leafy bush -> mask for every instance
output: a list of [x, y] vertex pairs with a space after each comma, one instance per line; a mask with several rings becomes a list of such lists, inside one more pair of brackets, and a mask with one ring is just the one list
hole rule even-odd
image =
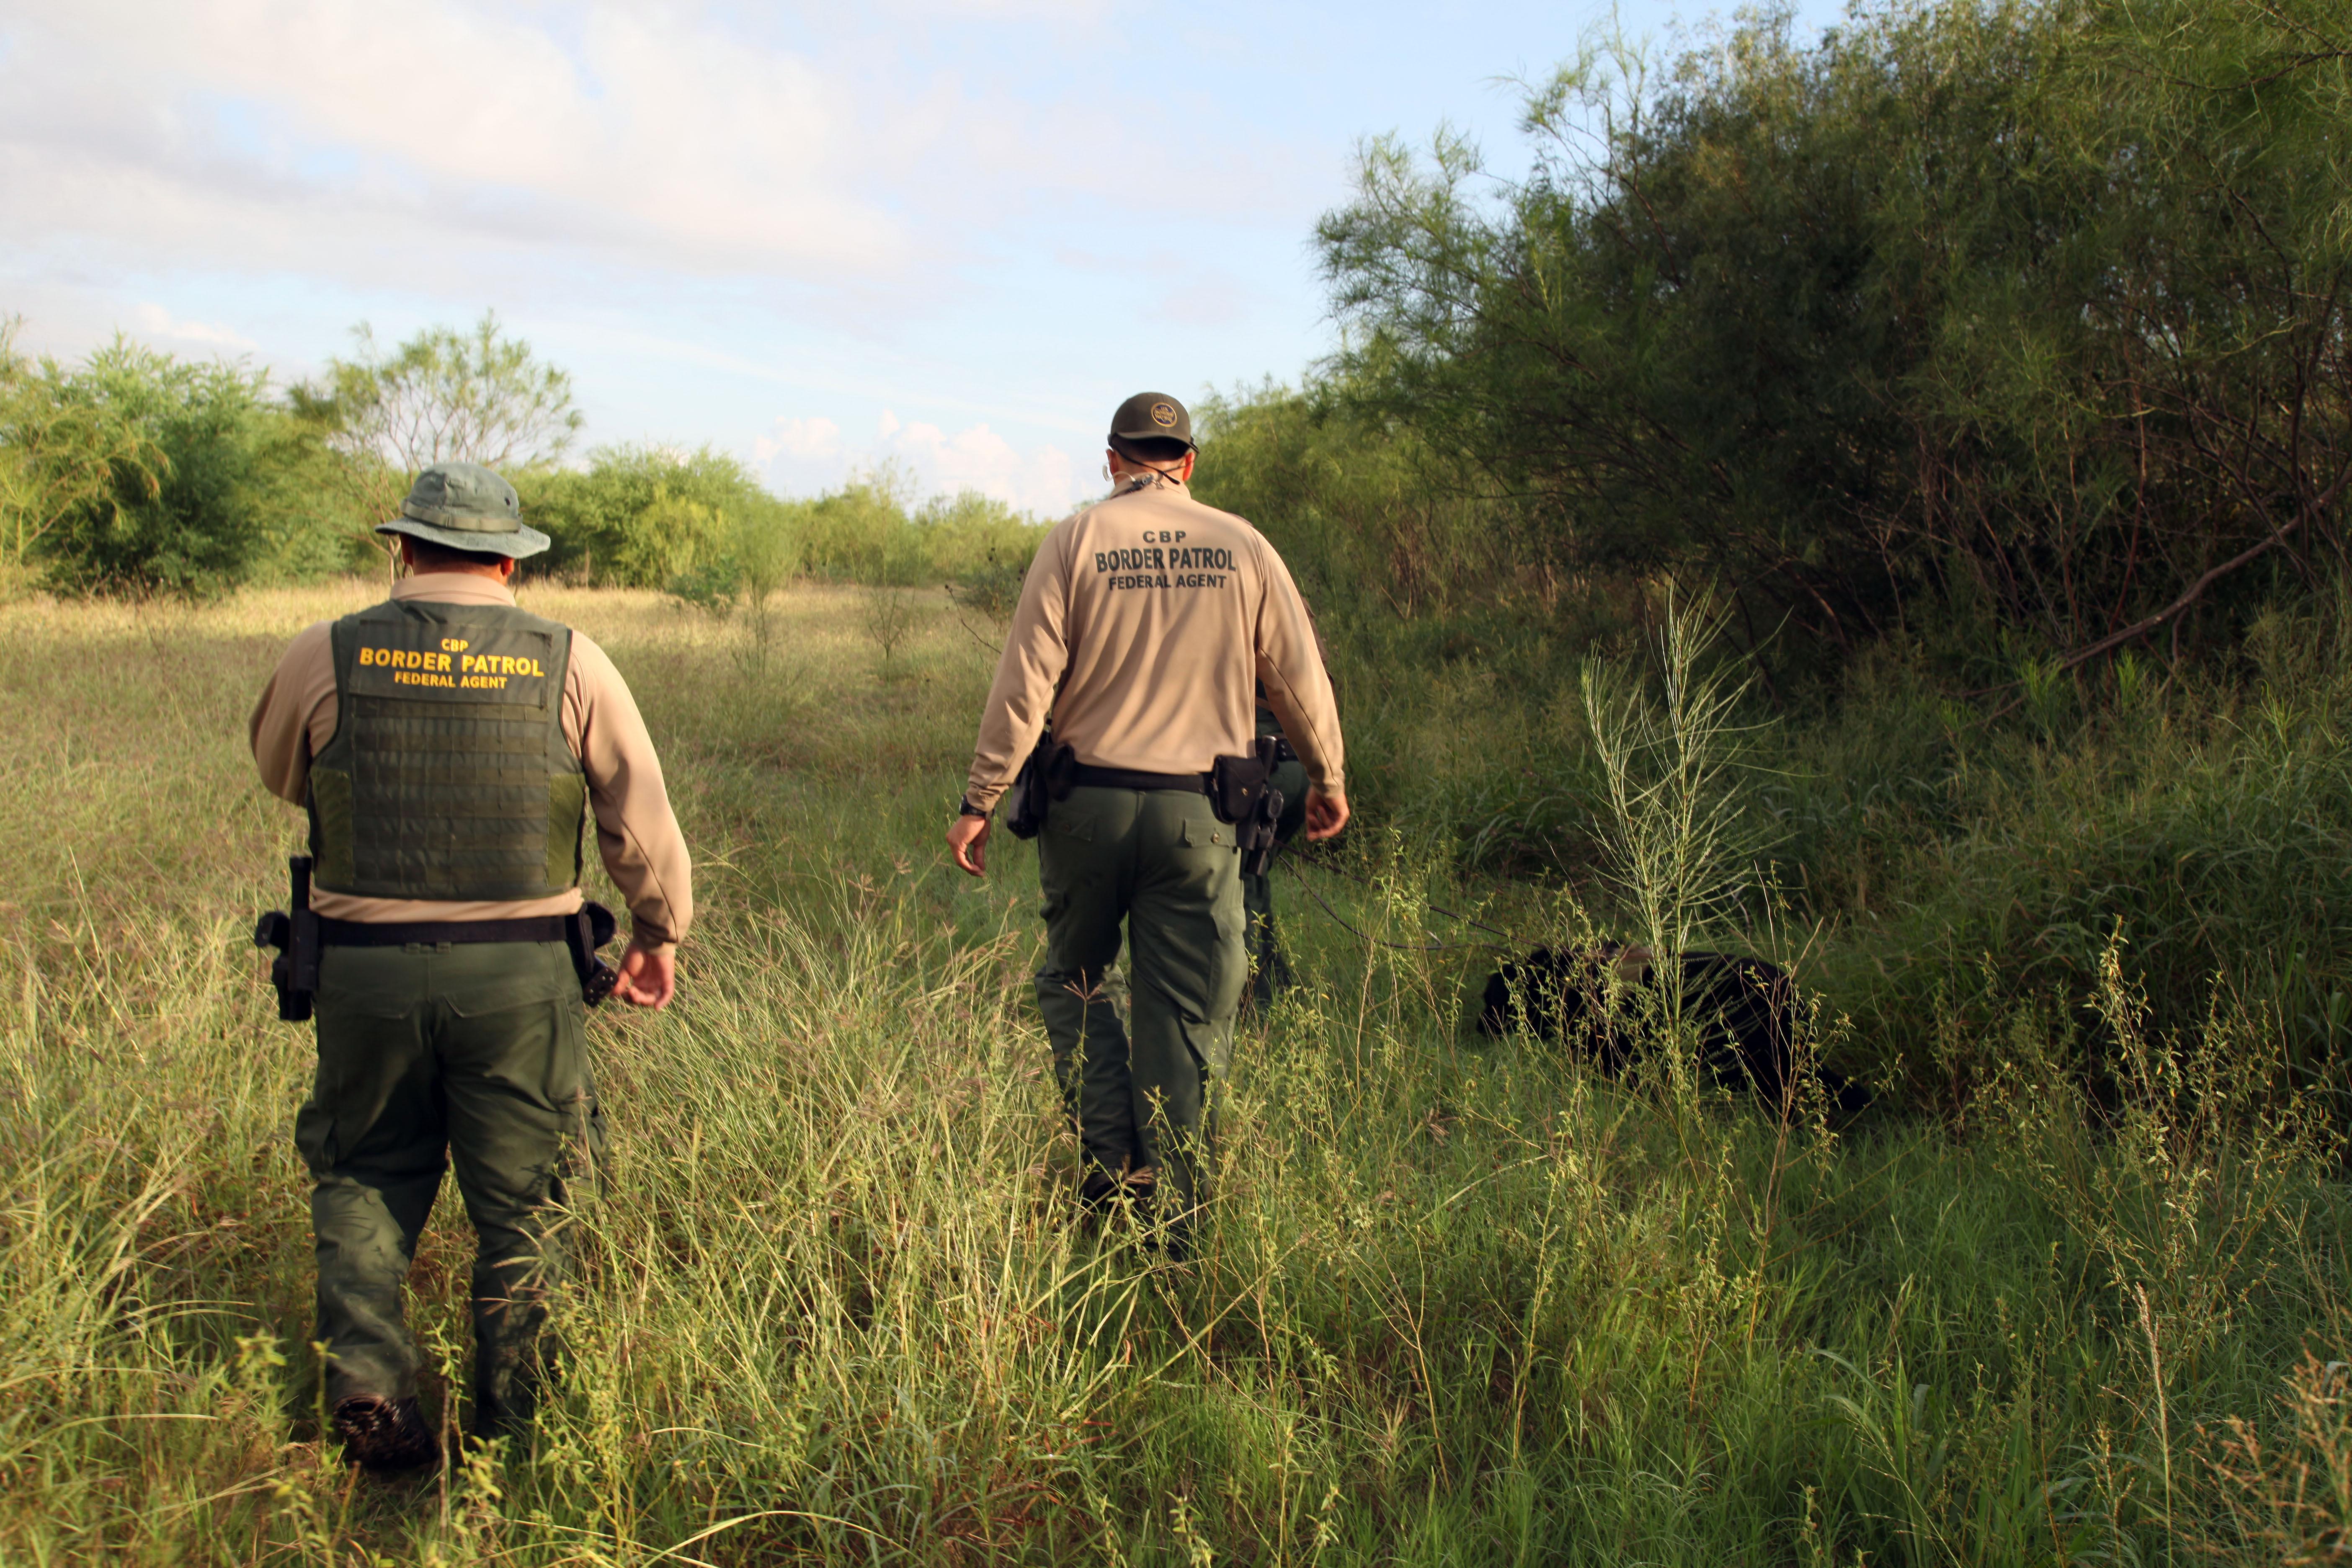
[[[1907, 632], [1857, 649], [1834, 684], [1757, 685], [1748, 717], [1776, 719], [1751, 750], [1750, 806], [1768, 818], [1770, 868], [1742, 892], [1740, 942], [1794, 962], [1802, 979], [1854, 1025], [1846, 1067], [1893, 1073], [1920, 1100], [1961, 1106], [1999, 1066], [2000, 1022], [2025, 1005], [2057, 1005], [2093, 1077], [2110, 1048], [2098, 1018], [2072, 1009], [2095, 999], [2101, 957], [2115, 939], [2158, 1037], [2200, 1032], [2216, 1006], [2262, 1018], [2303, 1081], [2352, 1089], [2352, 931], [2339, 890], [2352, 880], [2352, 776], [2340, 740], [2352, 727], [2352, 584], [2307, 595], [2283, 575], [2238, 646], [2165, 663], [2126, 649], [2097, 672], [2059, 669], [2039, 643], [1964, 597], [1920, 606]], [[1419, 520], [1381, 497], [1382, 435], [1337, 401], [1278, 393], [1226, 406], [1208, 427], [1197, 487], [1203, 498], [1257, 521], [1307, 584], [1332, 647], [1359, 813], [1469, 870], [1565, 890], [1615, 935], [1640, 930], [1638, 901], [1616, 887], [1610, 774], [1579, 689], [1588, 661], [1643, 671], [1674, 584], [1629, 574], [1562, 574], [1553, 593], [1425, 576], [1406, 542]], [[1950, 677], [1971, 663], [2016, 672], [2016, 686], [1970, 701]], [[1496, 540], [1488, 561], [1521, 547]]]
[[922, 536], [932, 575], [945, 584], [956, 602], [999, 621], [1010, 619], [1032, 561], [1048, 528], [976, 491], [965, 490], [952, 497], [936, 497], [918, 512], [912, 524]]
[[979, 491], [968, 490], [914, 505], [911, 475], [887, 465], [813, 502], [803, 560], [810, 574], [881, 585], [953, 584], [960, 599], [994, 612], [1008, 611], [1045, 528]]
[[13, 568], [30, 563], [50, 534], [80, 514], [110, 505], [126, 490], [143, 499], [159, 494], [168, 458], [137, 418], [115, 402], [70, 393], [71, 374], [53, 361], [32, 363], [14, 351], [16, 321], [0, 322], [0, 559]]
[[268, 399], [266, 374], [226, 363], [184, 362], [120, 339], [77, 368], [46, 359], [35, 367], [17, 362], [6, 372], [5, 427], [0, 433], [8, 481], [6, 532], [14, 558], [36, 565], [50, 585], [69, 592], [214, 592], [233, 586], [264, 570], [298, 570], [319, 558], [321, 513], [304, 495], [303, 476], [320, 471], [325, 453], [302, 426]]
[[1363, 602], [1367, 612], [1387, 616], [1449, 614], [1473, 606], [1532, 600], [1549, 608], [1559, 590], [1521, 510], [1489, 495], [1476, 478], [1444, 461], [1406, 425], [1365, 413], [1328, 381], [1297, 392], [1268, 385], [1249, 395], [1212, 397], [1195, 411], [1205, 453], [1192, 481], [1198, 499], [1278, 533], [1286, 564], [1318, 610]]
[[328, 376], [272, 397], [267, 374], [240, 365], [181, 361], [121, 339], [78, 368], [15, 353], [12, 324], [0, 324], [0, 568], [35, 570], [64, 590], [218, 591], [249, 580], [285, 582], [383, 564], [375, 524], [395, 513], [414, 470], [436, 460], [471, 460], [499, 468], [518, 487], [526, 520], [550, 533], [553, 547], [530, 567], [605, 585], [665, 588], [710, 610], [763, 612], [772, 590], [802, 574], [886, 586], [953, 582], [964, 602], [1006, 613], [1044, 529], [974, 491], [915, 505], [910, 475], [883, 468], [813, 501], [785, 501], [769, 492], [740, 459], [713, 450], [621, 444], [594, 450], [585, 470], [555, 467], [579, 422], [566, 377], [486, 318], [469, 333], [433, 328], [386, 353], [362, 327], [357, 357], [331, 363]]
[[1722, 584], [1781, 662], [1800, 654], [1833, 664], [1961, 585], [2011, 626], [2075, 658], [2170, 624], [2209, 593], [2259, 605], [2268, 586], [2244, 568], [2267, 560], [2312, 585], [2352, 548], [2340, 502], [2352, 464], [2352, 267], [2343, 125], [2352, 121], [2352, 38], [2342, 5], [2315, 0], [2223, 7], [2186, 0], [1941, 0], [1864, 11], [1809, 49], [1792, 43], [1786, 14], [1750, 23], [1657, 71], [1590, 53], [1529, 98], [1532, 168], [1497, 189], [1477, 148], [1442, 137], [1424, 159], [1387, 140], [1368, 150], [1360, 198], [1321, 224], [1323, 259], [1350, 334], [1333, 389], [1370, 421], [1400, 426], [1524, 513], [1560, 572], [1662, 574]]
[[1610, 774], [1576, 689], [1588, 660], [1632, 670], [1673, 596], [1722, 598], [1756, 714], [1778, 719], [1753, 755], [1777, 863], [1742, 895], [1748, 944], [1784, 958], [1854, 1026], [1851, 1048], [1923, 1099], [1958, 1107], [2002, 1069], [2006, 1022], [2042, 1007], [2087, 1082], [2103, 1079], [2116, 1042], [2096, 1001], [2105, 955], [2117, 954], [2157, 1038], [2200, 1037], [2215, 1016], [2260, 1017], [2301, 1081], [2352, 1089], [2352, 934], [2337, 893], [2352, 872], [2352, 776], [2338, 758], [2351, 689], [2340, 494], [2352, 460], [2343, 150], [2348, 39], [2340, 7], [1951, 2], [1868, 10], [1809, 50], [1772, 22], [1745, 26], [1624, 90], [1587, 58], [1535, 99], [1536, 169], [1491, 205], [1475, 151], [1443, 142], [1426, 162], [1376, 145], [1360, 197], [1321, 231], [1350, 348], [1302, 392], [1268, 388], [1207, 407], [1199, 493], [1258, 522], [1292, 563], [1334, 645], [1359, 812], [1482, 873], [1541, 879], [1622, 934], [1639, 913], [1612, 883]]
[[852, 480], [814, 502], [803, 543], [803, 566], [812, 575], [874, 584], [908, 584], [928, 574], [929, 556], [909, 523], [914, 489], [912, 476], [900, 468], [886, 466]]
[[442, 460], [475, 462], [507, 474], [552, 466], [566, 454], [584, 417], [572, 405], [569, 374], [537, 359], [528, 342], [506, 335], [494, 312], [487, 312], [470, 330], [429, 326], [389, 351], [381, 348], [365, 322], [353, 329], [353, 357], [329, 359], [323, 377], [289, 389], [288, 405], [341, 459], [331, 478], [343, 493], [343, 509], [353, 521], [352, 544], [362, 556], [386, 548], [372, 526], [394, 513], [415, 472]]
[[706, 447], [692, 452], [646, 446], [614, 446], [596, 450], [586, 471], [542, 468], [513, 474], [527, 520], [549, 532], [553, 542], [543, 566], [597, 583], [622, 586], [661, 587], [696, 570], [713, 566], [727, 550], [735, 514], [777, 504], [740, 460]]

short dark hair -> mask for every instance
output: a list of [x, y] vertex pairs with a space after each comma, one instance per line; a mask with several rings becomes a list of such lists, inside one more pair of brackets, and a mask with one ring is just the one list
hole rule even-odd
[[500, 552], [462, 551], [410, 535], [404, 535], [415, 569], [419, 571], [495, 568], [500, 561], [509, 559]]
[[1189, 443], [1171, 437], [1129, 438], [1114, 435], [1108, 438], [1110, 448], [1131, 462], [1152, 464], [1170, 464], [1180, 462], [1192, 448]]

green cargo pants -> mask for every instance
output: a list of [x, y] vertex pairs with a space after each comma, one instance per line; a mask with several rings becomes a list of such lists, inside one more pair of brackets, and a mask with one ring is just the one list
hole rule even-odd
[[[1064, 1101], [1091, 1165], [1111, 1174], [1150, 1167], [1157, 1173], [1163, 1214], [1181, 1224], [1202, 1198], [1219, 1086], [1228, 1068], [1233, 1020], [1247, 973], [1235, 829], [1217, 820], [1205, 795], [1177, 791], [1139, 791], [1083, 786], [1052, 805], [1038, 842], [1048, 953], [1035, 982]], [[1105, 973], [1121, 950], [1121, 921], [1127, 923], [1131, 1040], [1101, 987]]]
[[[1279, 946], [1275, 926], [1271, 860], [1265, 870], [1253, 876], [1245, 872], [1242, 878], [1251, 974], [1250, 997], [1255, 1005], [1265, 1005], [1294, 982], [1290, 967]], [[1278, 763], [1272, 773], [1272, 786], [1283, 793], [1285, 804], [1275, 831], [1277, 845], [1288, 845], [1303, 826], [1309, 780], [1304, 764], [1294, 758]], [[1272, 722], [1262, 719], [1261, 732]]]
[[403, 1321], [403, 1284], [447, 1166], [452, 1166], [479, 1246], [471, 1290], [475, 1340], [474, 1430], [485, 1436], [520, 1431], [535, 1414], [546, 1292], [562, 1272], [562, 1210], [568, 1183], [602, 1156], [603, 1124], [585, 1057], [584, 1014], [573, 965], [564, 944], [520, 942], [325, 949], [316, 1005], [319, 1062], [313, 1091], [297, 1117], [296, 1142], [314, 1178], [311, 1205], [318, 1271], [318, 1336], [327, 1346], [330, 1404], [355, 1395], [404, 1396], [415, 1394], [422, 1358]]

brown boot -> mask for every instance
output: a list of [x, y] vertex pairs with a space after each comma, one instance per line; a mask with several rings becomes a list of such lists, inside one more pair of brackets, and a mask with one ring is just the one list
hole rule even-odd
[[440, 1455], [433, 1434], [423, 1418], [417, 1400], [413, 1396], [393, 1399], [362, 1394], [338, 1401], [332, 1413], [332, 1428], [342, 1442], [346, 1458], [371, 1473], [383, 1474], [409, 1470], [435, 1462]]

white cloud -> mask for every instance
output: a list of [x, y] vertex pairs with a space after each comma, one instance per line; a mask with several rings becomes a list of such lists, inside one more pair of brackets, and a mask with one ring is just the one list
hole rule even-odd
[[1040, 515], [1057, 516], [1070, 509], [1087, 488], [1076, 457], [1058, 446], [1017, 447], [983, 421], [952, 431], [926, 421], [903, 421], [891, 410], [884, 410], [876, 422], [877, 437], [871, 446], [853, 450], [841, 438], [840, 426], [826, 417], [780, 416], [752, 446], [753, 456], [780, 490], [805, 494], [833, 489], [856, 474], [895, 464], [912, 475], [917, 495], [950, 494], [971, 489]]
[[257, 343], [226, 327], [202, 321], [174, 319], [160, 303], [143, 302], [132, 309], [130, 323], [142, 337], [209, 345], [246, 353], [257, 352]]
[[[485, 270], [529, 279], [535, 260], [736, 277], [887, 301], [892, 311], [978, 286], [960, 268], [999, 259], [990, 239], [1018, 218], [1111, 213], [1131, 198], [1119, 162], [1139, 115], [1181, 142], [1199, 176], [1183, 204], [1188, 216], [1263, 216], [1271, 192], [1287, 214], [1301, 174], [1289, 154], [1192, 105], [1154, 102], [1177, 86], [1039, 68], [1037, 61], [1080, 57], [1109, 12], [1098, 0], [894, 0], [881, 11], [803, 14], [695, 3], [654, 8], [628, 0], [78, 0], [72, 5], [0, 8], [0, 179], [13, 241], [71, 234], [79, 261], [287, 270], [480, 298]], [[926, 43], [934, 24], [974, 26], [1023, 63]]]
[[1023, 453], [983, 422], [950, 435], [934, 424], [908, 423], [889, 440], [887, 455], [905, 462], [928, 482], [927, 489], [948, 493], [974, 489], [1024, 510], [1051, 514], [1066, 509], [1077, 495], [1076, 465], [1070, 454], [1057, 447], [1035, 447]]
[[[850, 465], [900, 458], [943, 489], [969, 483], [1038, 510], [1059, 510], [1092, 481], [1091, 435], [1123, 389], [1134, 321], [1177, 309], [1189, 381], [1225, 371], [1216, 335], [1233, 336], [1271, 192], [1282, 195], [1278, 261], [1295, 271], [1299, 153], [1188, 79], [1183, 51], [1135, 56], [1132, 19], [1104, 0], [875, 0], [868, 6], [746, 5], [721, 0], [0, 0], [0, 289], [26, 317], [28, 345], [75, 355], [121, 326], [172, 347], [251, 352], [289, 378], [315, 370], [352, 320], [373, 320], [390, 342], [432, 321], [470, 321], [488, 305], [576, 376], [600, 439], [662, 431], [692, 443], [719, 431], [797, 491], [837, 483]], [[1128, 162], [1139, 126], [1188, 170], [1181, 200], [1138, 194]], [[778, 405], [832, 412], [756, 430]], [[1080, 277], [1058, 259], [1081, 242], [1095, 264]]]
[[754, 441], [755, 460], [764, 465], [783, 454], [797, 458], [829, 458], [841, 454], [840, 426], [833, 420], [821, 417], [804, 419], [780, 416], [773, 423], [770, 434]]
[[[891, 269], [907, 255], [906, 226], [857, 187], [855, 102], [813, 62], [783, 48], [746, 47], [716, 24], [607, 3], [518, 16], [448, 0], [391, 8], [360, 0], [211, 0], [181, 5], [86, 0], [12, 29], [0, 69], [0, 147], [7, 150], [16, 216], [137, 230], [177, 216], [173, 201], [129, 205], [106, 195], [161, 196], [158, 186], [243, 224], [207, 237], [216, 246], [257, 237], [251, 209], [284, 208], [317, 226], [322, 197], [356, 220], [338, 236], [354, 247], [376, 241], [367, 228], [388, 221], [450, 242], [513, 241], [583, 246], [703, 270], [771, 269], [824, 277]], [[81, 165], [73, 180], [43, 179], [41, 163], [62, 156]]]

